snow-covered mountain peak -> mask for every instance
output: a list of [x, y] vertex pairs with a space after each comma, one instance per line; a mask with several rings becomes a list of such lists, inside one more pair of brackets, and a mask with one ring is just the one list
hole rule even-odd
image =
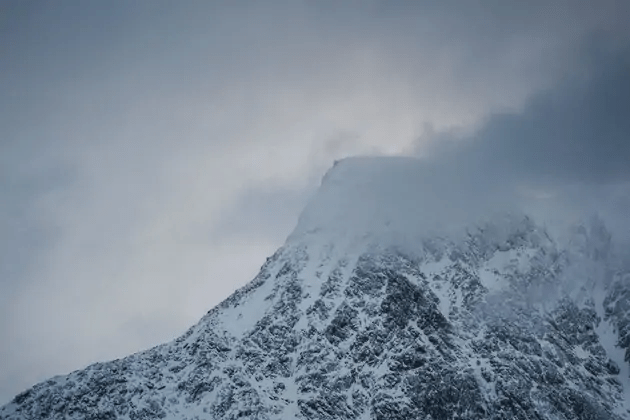
[[535, 419], [622, 420], [630, 417], [630, 274], [611, 265], [611, 235], [598, 218], [572, 224], [564, 236], [550, 233], [540, 219], [514, 210], [508, 195], [471, 187], [465, 177], [438, 171], [416, 158], [350, 158], [337, 163], [324, 177], [321, 187], [300, 218], [298, 225], [285, 244], [265, 262], [256, 278], [211, 310], [194, 326], [174, 341], [119, 360], [97, 364], [34, 386], [0, 409], [0, 419], [16, 420], [37, 419], [244, 419], [394, 420], [413, 419]]
[[484, 220], [500, 220], [502, 224], [515, 215], [517, 220], [523, 217], [514, 208], [510, 199], [496, 200], [489, 192], [483, 193], [467, 188], [465, 179], [455, 174], [449, 174], [439, 171], [428, 162], [415, 158], [405, 157], [354, 157], [337, 161], [324, 177], [320, 188], [299, 217], [298, 225], [290, 236], [288, 242], [309, 242], [326, 241], [358, 243], [377, 243], [382, 246], [390, 245], [414, 247], [422, 239], [461, 234], [471, 225], [480, 224]]
[[360, 235], [385, 230], [390, 231], [403, 224], [409, 227], [411, 221], [415, 221], [419, 207], [418, 186], [420, 161], [409, 158], [387, 157], [365, 158], [348, 158], [337, 162], [326, 174], [318, 191], [302, 213], [292, 237], [315, 233], [319, 235], [336, 233], [336, 236]]

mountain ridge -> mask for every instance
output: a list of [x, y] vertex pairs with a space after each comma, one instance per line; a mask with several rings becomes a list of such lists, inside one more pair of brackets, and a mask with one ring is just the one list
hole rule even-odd
[[[256, 278], [212, 309], [181, 337], [143, 352], [53, 378], [22, 393], [0, 411], [0, 418], [101, 419], [303, 418], [316, 419], [504, 419], [630, 419], [628, 364], [630, 353], [630, 274], [615, 264], [612, 237], [598, 218], [574, 225], [562, 242], [528, 215], [503, 212], [481, 221], [477, 216], [435, 235], [435, 218], [414, 225], [405, 231], [406, 219], [417, 217], [427, 198], [426, 171], [413, 159], [356, 158], [339, 162], [326, 175], [320, 189], [284, 245], [265, 262]], [[356, 201], [372, 187], [367, 203]], [[420, 191], [420, 196], [400, 201], [401, 197]], [[452, 192], [436, 191], [447, 199]]]

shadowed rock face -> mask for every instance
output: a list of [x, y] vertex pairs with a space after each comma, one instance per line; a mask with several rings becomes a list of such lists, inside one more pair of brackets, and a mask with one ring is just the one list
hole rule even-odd
[[212, 310], [200, 322], [175, 341], [111, 362], [97, 364], [34, 386], [0, 410], [1, 419], [369, 419], [630, 419], [625, 407], [628, 400], [628, 381], [630, 275], [613, 268], [609, 237], [601, 225], [582, 225], [572, 231], [571, 247], [560, 244], [530, 218], [518, 216], [468, 228], [465, 236], [423, 238], [410, 247], [383, 246], [372, 238], [362, 243], [337, 243], [337, 237], [318, 237], [313, 232], [294, 238], [269, 258], [255, 279]]

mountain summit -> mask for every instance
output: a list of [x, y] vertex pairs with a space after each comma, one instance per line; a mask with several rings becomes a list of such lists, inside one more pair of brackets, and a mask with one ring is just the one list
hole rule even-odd
[[572, 224], [560, 235], [511, 203], [509, 209], [492, 195], [454, 186], [414, 158], [353, 158], [338, 162], [325, 176], [320, 189], [299, 218], [298, 226], [279, 250], [268, 259], [254, 279], [212, 310], [177, 340], [119, 360], [102, 363], [39, 384], [15, 397], [0, 413], [2, 419], [366, 419], [630, 419], [630, 273], [616, 265], [610, 233], [598, 218]]

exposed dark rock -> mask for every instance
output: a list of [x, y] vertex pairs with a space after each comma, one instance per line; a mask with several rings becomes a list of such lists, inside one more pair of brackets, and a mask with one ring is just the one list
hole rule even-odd
[[614, 358], [599, 332], [610, 323], [618, 338], [618, 344], [630, 354], [630, 274], [600, 270], [605, 293], [603, 302], [576, 298], [562, 288], [573, 264], [604, 264], [612, 251], [605, 232], [598, 229], [575, 230], [581, 241], [572, 252], [561, 250], [531, 219], [525, 218], [507, 227], [488, 224], [470, 231], [460, 244], [441, 238], [422, 241], [416, 256], [397, 249], [372, 247], [353, 260], [347, 255], [326, 254], [333, 246], [311, 249], [306, 245], [287, 245], [267, 260], [257, 278], [212, 310], [195, 326], [173, 342], [119, 360], [95, 364], [83, 370], [46, 381], [16, 396], [0, 413], [0, 418], [9, 420], [42, 419], [272, 419], [290, 418], [340, 420], [363, 418], [386, 420], [431, 419], [537, 419], [616, 420], [630, 417], [623, 409], [626, 362]]

